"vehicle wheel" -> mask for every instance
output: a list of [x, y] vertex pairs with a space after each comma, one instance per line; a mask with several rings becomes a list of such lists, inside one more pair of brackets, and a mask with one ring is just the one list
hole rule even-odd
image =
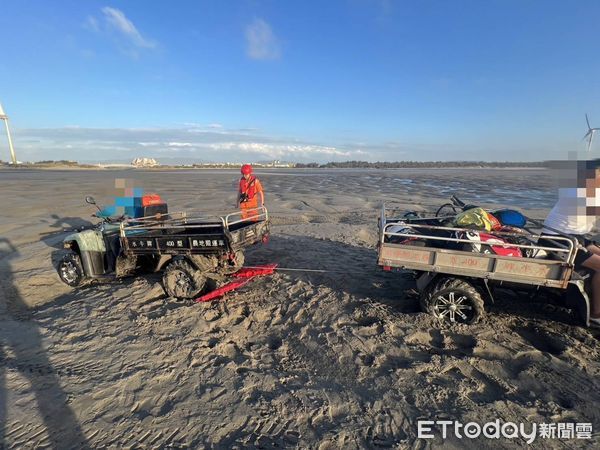
[[60, 278], [64, 283], [72, 287], [76, 287], [80, 285], [84, 278], [84, 273], [80, 257], [75, 251], [70, 251], [64, 255], [57, 267], [57, 271]]
[[463, 323], [470, 324], [478, 322], [484, 314], [484, 301], [479, 291], [471, 284], [465, 280], [454, 278], [444, 278], [434, 286], [423, 294], [421, 298], [421, 305], [424, 311], [433, 315], [442, 321], [449, 323]]
[[232, 274], [237, 272], [243, 267], [245, 260], [245, 256], [243, 251], [239, 250], [235, 252], [234, 260], [227, 260], [222, 270], [222, 273], [227, 274]]
[[163, 286], [167, 294], [171, 297], [185, 299], [195, 298], [201, 292], [204, 287], [206, 282], [206, 278], [203, 273], [197, 270], [187, 261], [183, 259], [176, 259], [168, 264], [163, 274]]

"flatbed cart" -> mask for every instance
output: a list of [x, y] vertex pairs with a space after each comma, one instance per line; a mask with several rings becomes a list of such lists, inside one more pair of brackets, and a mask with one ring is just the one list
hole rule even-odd
[[476, 241], [460, 238], [455, 232], [465, 232], [473, 230], [440, 225], [430, 225], [440, 218], [397, 218], [383, 204], [379, 221], [378, 265], [387, 271], [406, 270], [414, 272], [422, 310], [433, 315], [442, 321], [453, 323], [476, 323], [484, 314], [484, 299], [493, 301], [493, 290], [499, 287], [520, 291], [544, 290], [546, 295], [559, 298], [566, 306], [574, 311], [583, 325], [589, 326], [590, 303], [586, 290], [590, 276], [574, 271], [574, 262], [579, 243], [573, 237], [544, 235], [544, 239], [556, 242], [556, 247], [537, 245], [540, 234], [524, 233], [489, 232], [501, 238], [519, 237], [521, 242], [526, 238], [526, 243], [494, 243], [494, 246], [517, 248], [530, 251], [536, 257], [509, 256], [460, 250], [460, 244], [472, 244], [489, 245], [489, 241]]
[[238, 211], [222, 216], [205, 216], [189, 215], [184, 212], [163, 214], [147, 217], [131, 219], [121, 218], [117, 221], [104, 220], [93, 228], [69, 235], [64, 240], [64, 246], [69, 250], [56, 268], [62, 281], [71, 286], [77, 286], [87, 279], [118, 278], [134, 274], [140, 270], [147, 272], [163, 272], [163, 286], [168, 296], [184, 299], [196, 298], [205, 288], [209, 279], [215, 279], [238, 271], [244, 265], [244, 248], [267, 240], [269, 233], [269, 214], [264, 206], [254, 210]]
[[122, 254], [133, 259], [150, 256], [158, 260], [155, 270], [163, 270], [163, 285], [166, 293], [172, 297], [188, 299], [197, 297], [211, 276], [227, 275], [237, 272], [244, 265], [244, 248], [267, 240], [269, 229], [268, 211], [264, 206], [253, 211], [235, 212], [224, 216], [206, 217], [190, 217], [183, 213], [172, 214], [167, 220], [152, 218], [137, 219], [122, 222], [120, 228], [120, 237], [122, 248]]

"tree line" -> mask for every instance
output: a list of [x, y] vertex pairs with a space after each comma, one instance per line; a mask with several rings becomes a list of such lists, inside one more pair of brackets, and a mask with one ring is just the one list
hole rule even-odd
[[507, 162], [471, 161], [432, 161], [426, 162], [416, 161], [378, 162], [356, 161], [346, 161], [344, 162], [330, 162], [322, 164], [314, 162], [310, 163], [296, 163], [295, 168], [371, 168], [382, 169], [405, 168], [452, 168], [473, 167], [496, 168], [533, 167], [547, 167], [547, 163], [541, 161], [537, 162]]

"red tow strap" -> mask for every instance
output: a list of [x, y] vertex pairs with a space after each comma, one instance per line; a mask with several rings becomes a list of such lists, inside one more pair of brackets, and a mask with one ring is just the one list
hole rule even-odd
[[252, 278], [252, 277], [268, 275], [272, 274], [277, 266], [277, 264], [267, 264], [267, 265], [248, 267], [250, 268], [243, 268], [236, 272], [233, 276], [237, 278]]
[[205, 294], [195, 300], [197, 302], [207, 302], [221, 297], [228, 292], [235, 290], [249, 283], [253, 278], [272, 274], [277, 266], [277, 264], [269, 264], [261, 266], [256, 266], [249, 268], [244, 268], [232, 275], [237, 279], [226, 284], [215, 290]]

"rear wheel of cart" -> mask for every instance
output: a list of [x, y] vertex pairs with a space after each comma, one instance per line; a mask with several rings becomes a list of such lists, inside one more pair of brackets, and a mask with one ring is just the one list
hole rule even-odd
[[169, 263], [164, 272], [163, 277], [163, 286], [167, 294], [171, 297], [183, 299], [188, 299], [195, 298], [202, 290], [206, 283], [206, 278], [203, 273], [194, 268], [189, 262], [184, 259], [175, 259]]
[[421, 305], [423, 310], [433, 315], [442, 321], [449, 323], [461, 323], [470, 324], [478, 322], [484, 314], [484, 301], [479, 291], [470, 283], [462, 279], [454, 278], [443, 278], [421, 295]]

